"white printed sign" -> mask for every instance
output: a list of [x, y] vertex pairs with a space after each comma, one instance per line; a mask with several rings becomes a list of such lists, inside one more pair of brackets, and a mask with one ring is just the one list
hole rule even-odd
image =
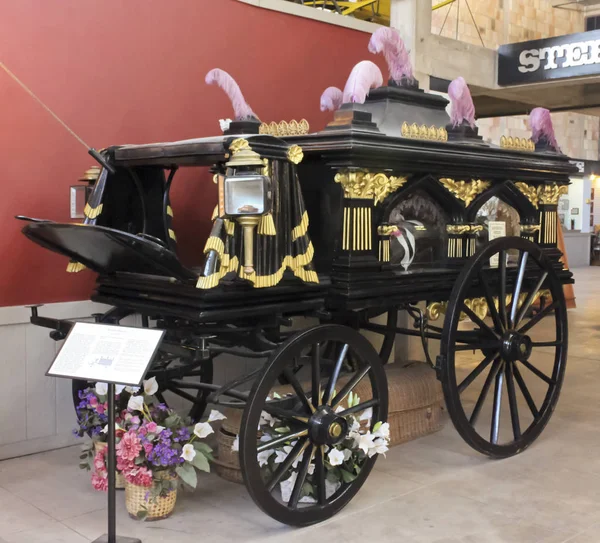
[[152, 361], [164, 334], [163, 330], [78, 322], [71, 329], [61, 349], [46, 374], [50, 376], [105, 382], [134, 386], [140, 385]]
[[[506, 237], [506, 223], [503, 221], [488, 221], [488, 236], [489, 241], [502, 237]], [[499, 255], [495, 254], [490, 260], [490, 267], [496, 268], [499, 264]]]

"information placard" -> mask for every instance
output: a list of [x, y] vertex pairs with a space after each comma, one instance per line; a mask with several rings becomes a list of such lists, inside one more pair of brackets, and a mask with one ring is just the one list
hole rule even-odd
[[[488, 230], [489, 242], [500, 237], [506, 237], [506, 223], [503, 221], [488, 221]], [[490, 267], [494, 268], [498, 267], [499, 263], [499, 255], [495, 254], [490, 260]]]
[[114, 325], [78, 322], [73, 327], [67, 336], [63, 345], [49, 369], [46, 375], [135, 386], [140, 385], [152, 361], [164, 334], [163, 330], [129, 327]]

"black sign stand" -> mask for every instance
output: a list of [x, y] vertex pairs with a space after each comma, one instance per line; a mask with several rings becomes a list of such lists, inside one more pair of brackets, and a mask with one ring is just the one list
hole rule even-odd
[[108, 474], [108, 533], [95, 540], [93, 543], [142, 543], [140, 539], [120, 536], [116, 536], [116, 460], [115, 437], [116, 428], [115, 415], [115, 383], [108, 383], [108, 443], [107, 452], [108, 460], [107, 464]]

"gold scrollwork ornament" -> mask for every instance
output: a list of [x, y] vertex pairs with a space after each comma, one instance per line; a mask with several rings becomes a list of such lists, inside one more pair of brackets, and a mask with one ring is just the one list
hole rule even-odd
[[468, 207], [473, 200], [486, 189], [490, 187], [491, 183], [480, 179], [467, 181], [463, 180], [456, 181], [456, 180], [448, 178], [440, 178], [439, 180], [442, 185], [458, 199], [464, 202], [465, 206]]
[[303, 152], [302, 148], [298, 145], [292, 145], [287, 152], [287, 156], [289, 161], [295, 164], [299, 164], [303, 159]]
[[406, 177], [389, 176], [383, 173], [374, 173], [357, 170], [349, 170], [336, 173], [334, 180], [342, 185], [344, 192], [346, 198], [355, 199], [368, 199], [373, 198], [375, 205], [383, 201], [387, 196], [401, 187], [406, 183], [407, 179]]

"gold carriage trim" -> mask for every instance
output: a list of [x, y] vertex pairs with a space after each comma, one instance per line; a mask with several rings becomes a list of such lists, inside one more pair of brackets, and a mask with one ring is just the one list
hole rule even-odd
[[175, 230], [169, 229], [168, 230], [169, 237], [175, 241], [177, 241], [176, 235], [174, 231]]
[[520, 225], [520, 229], [521, 233], [530, 234], [540, 231], [542, 225], [538, 224], [526, 224], [524, 225]]
[[277, 233], [273, 218], [271, 213], [261, 216], [258, 226], [257, 231], [258, 234], [263, 235], [275, 236]]
[[299, 164], [303, 159], [303, 152], [302, 148], [298, 145], [293, 145], [288, 149], [287, 153], [287, 157], [289, 161], [295, 164]]
[[344, 190], [344, 194], [345, 198], [354, 199], [368, 199], [373, 198], [375, 205], [383, 201], [387, 196], [401, 187], [407, 182], [407, 178], [403, 177], [389, 176], [384, 173], [372, 173], [367, 171], [353, 170], [345, 170], [337, 173], [334, 178], [335, 182], [340, 183]]
[[172, 207], [169, 204], [167, 207], [167, 215], [174, 217], [174, 215]]
[[249, 143], [246, 139], [242, 138], [237, 138], [232, 141], [229, 147], [229, 151], [230, 150], [233, 156], [242, 150], [246, 149], [250, 149], [250, 147]]
[[310, 270], [304, 270], [303, 267], [311, 263], [314, 255], [314, 248], [311, 241], [305, 253], [295, 256], [287, 255], [284, 259], [279, 269], [274, 273], [269, 275], [245, 274], [240, 274], [241, 277], [250, 281], [255, 288], [264, 288], [277, 285], [282, 279], [285, 271], [288, 267], [294, 274], [300, 278], [311, 276], [314, 279], [310, 282], [318, 282], [318, 276], [310, 274]]
[[407, 122], [403, 122], [401, 129], [401, 135], [406, 138], [446, 142], [448, 139], [448, 135], [446, 129], [442, 127], [436, 127], [432, 125], [428, 127], [425, 125], [418, 125], [415, 123], [409, 125]]
[[292, 233], [292, 242], [305, 235], [306, 235], [308, 229], [309, 223], [309, 219], [307, 211], [304, 211], [299, 225], [293, 228]]
[[98, 217], [101, 213], [103, 208], [103, 204], [102, 203], [100, 204], [96, 207], [91, 207], [87, 202], [84, 209], [84, 214], [87, 218], [92, 219], [94, 219]]
[[535, 151], [535, 143], [531, 139], [506, 136], [502, 136], [500, 140], [500, 144], [501, 148], [523, 151]]
[[380, 225], [377, 229], [377, 231], [378, 235], [383, 236], [390, 236], [394, 233], [398, 231], [399, 231], [399, 229], [397, 225]]
[[225, 246], [223, 240], [218, 237], [214, 236], [209, 236], [206, 242], [203, 253], [205, 254], [211, 251], [216, 251], [221, 261], [224, 259], [225, 251]]
[[214, 209], [211, 217], [211, 221], [214, 221], [219, 215], [219, 208], [218, 204], [217, 204]]
[[274, 122], [268, 123], [262, 123], [259, 128], [259, 133], [279, 137], [283, 137], [308, 134], [310, 126], [305, 118], [300, 121], [293, 120], [289, 122], [283, 120], [278, 123]]
[[195, 288], [206, 289], [210, 289], [216, 287], [221, 279], [228, 273], [237, 271], [239, 268], [239, 261], [236, 255], [230, 259], [228, 254], [227, 256], [227, 265], [225, 265], [225, 260], [222, 260], [219, 271], [209, 275], [199, 277]]
[[568, 193], [568, 185], [559, 185], [555, 183], [551, 184], [543, 184], [536, 186], [528, 184], [524, 182], [516, 182], [515, 186], [531, 203], [537, 209], [539, 204], [548, 205], [557, 205], [560, 196]]
[[71, 260], [68, 264], [67, 268], [66, 269], [67, 273], [77, 273], [87, 268], [86, 267], [86, 266], [79, 262]]
[[442, 185], [458, 199], [464, 202], [465, 206], [468, 207], [473, 200], [486, 189], [490, 187], [491, 183], [480, 179], [468, 181], [462, 180], [457, 181], [450, 178], [440, 178], [439, 180]]
[[229, 236], [233, 236], [235, 231], [235, 222], [227, 219], [224, 219], [224, 225], [226, 233]]
[[[464, 304], [476, 314], [482, 320], [486, 318], [488, 314], [488, 308], [486, 299], [482, 297], [480, 298], [465, 299]], [[432, 302], [427, 306], [426, 313], [428, 319], [434, 321], [439, 319], [441, 315], [446, 313], [448, 304], [447, 300], [440, 302]], [[551, 296], [551, 292], [546, 289], [538, 291], [532, 302], [533, 305], [539, 298], [543, 296], [547, 298]], [[522, 293], [519, 297], [518, 304], [521, 305], [527, 297], [529, 293]], [[507, 294], [505, 300], [505, 305], [508, 306], [511, 302], [512, 298], [512, 294]], [[458, 319], [462, 321], [469, 317], [462, 311]], [[496, 309], [499, 310], [498, 297], [493, 297]]]
[[467, 233], [474, 234], [483, 231], [484, 228], [483, 225], [477, 224], [464, 224], [458, 225], [452, 224], [446, 226], [447, 232], [451, 234], [461, 235]]

